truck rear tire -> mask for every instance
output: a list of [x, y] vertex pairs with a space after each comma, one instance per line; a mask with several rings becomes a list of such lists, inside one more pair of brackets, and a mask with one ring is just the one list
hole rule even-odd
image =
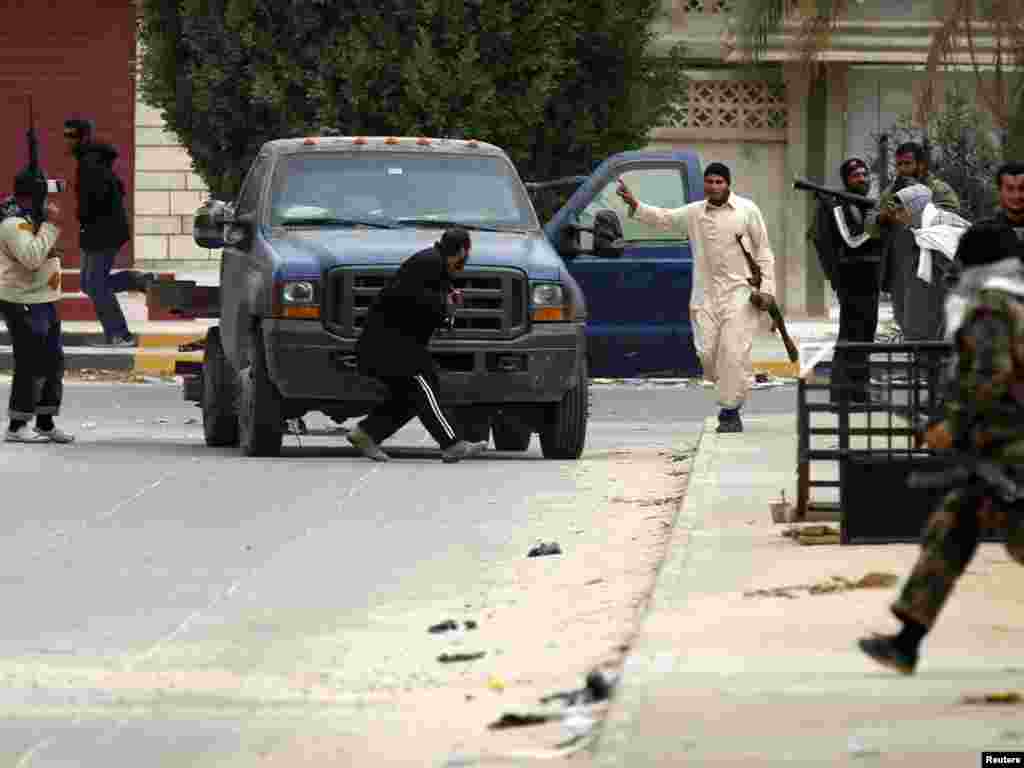
[[264, 342], [261, 334], [257, 331], [252, 338], [250, 365], [240, 374], [239, 444], [244, 456], [279, 456], [283, 440], [284, 425], [282, 396], [270, 379], [266, 364]]
[[578, 459], [584, 450], [589, 409], [589, 377], [587, 365], [584, 361], [581, 365], [576, 385], [565, 394], [560, 402], [547, 407], [539, 434], [542, 451], [545, 458], [554, 459]]
[[236, 377], [224, 353], [218, 327], [211, 327], [207, 334], [203, 363], [202, 380], [202, 396], [201, 401], [205, 442], [208, 446], [215, 447], [238, 445], [239, 440], [238, 416], [236, 406], [237, 394]]
[[513, 451], [522, 452], [528, 450], [533, 432], [530, 426], [509, 418], [503, 414], [498, 414], [492, 422], [492, 432], [495, 448], [501, 451]]

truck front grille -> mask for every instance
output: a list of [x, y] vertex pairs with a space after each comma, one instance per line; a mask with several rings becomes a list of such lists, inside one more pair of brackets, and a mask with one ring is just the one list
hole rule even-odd
[[[501, 268], [466, 269], [454, 279], [454, 286], [463, 292], [464, 302], [456, 311], [453, 338], [512, 338], [522, 333], [526, 325], [526, 278], [520, 270]], [[359, 336], [365, 323], [367, 315], [378, 293], [389, 281], [396, 271], [394, 267], [368, 268], [338, 267], [328, 273], [323, 310], [324, 324], [332, 333], [347, 338]]]

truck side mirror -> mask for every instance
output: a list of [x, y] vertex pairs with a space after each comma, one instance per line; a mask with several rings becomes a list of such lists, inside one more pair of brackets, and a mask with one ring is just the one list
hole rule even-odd
[[600, 258], [614, 258], [621, 257], [624, 249], [622, 224], [615, 211], [607, 209], [596, 212], [593, 229], [594, 249], [595, 255]]
[[580, 234], [581, 229], [577, 226], [572, 224], [567, 224], [559, 230], [558, 235], [557, 252], [566, 260], [572, 260], [582, 253], [580, 241]]
[[224, 242], [228, 245], [244, 249], [248, 247], [251, 241], [256, 222], [255, 212], [249, 212], [238, 215], [232, 215], [224, 230]]
[[196, 244], [203, 248], [214, 249], [224, 248], [224, 231], [225, 225], [230, 219], [231, 207], [222, 201], [211, 199], [196, 211], [193, 226], [193, 236]]

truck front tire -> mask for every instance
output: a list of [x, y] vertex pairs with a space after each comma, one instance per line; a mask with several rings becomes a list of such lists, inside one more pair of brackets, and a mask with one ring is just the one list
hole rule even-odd
[[578, 459], [584, 450], [589, 409], [589, 375], [587, 364], [582, 362], [576, 385], [565, 394], [560, 402], [547, 407], [539, 434], [542, 451], [545, 458], [554, 459]]
[[236, 408], [237, 387], [234, 373], [224, 354], [219, 327], [211, 327], [207, 334], [203, 363], [202, 380], [202, 396], [201, 401], [205, 442], [208, 446], [215, 447], [238, 445], [239, 440], [238, 414]]
[[252, 337], [250, 365], [240, 374], [239, 444], [244, 456], [279, 456], [283, 440], [284, 425], [282, 397], [269, 376], [266, 361], [266, 355], [262, 333], [256, 332]]

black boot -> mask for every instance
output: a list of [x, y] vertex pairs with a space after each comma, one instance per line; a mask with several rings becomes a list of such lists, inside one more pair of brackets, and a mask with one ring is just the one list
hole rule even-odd
[[728, 409], [722, 408], [719, 414], [719, 423], [716, 432], [721, 433], [739, 433], [743, 432], [743, 426], [738, 409]]
[[902, 641], [903, 632], [898, 635], [873, 635], [861, 638], [857, 642], [861, 650], [882, 665], [891, 668], [904, 675], [912, 675], [914, 669], [918, 664], [918, 646], [914, 643]]

